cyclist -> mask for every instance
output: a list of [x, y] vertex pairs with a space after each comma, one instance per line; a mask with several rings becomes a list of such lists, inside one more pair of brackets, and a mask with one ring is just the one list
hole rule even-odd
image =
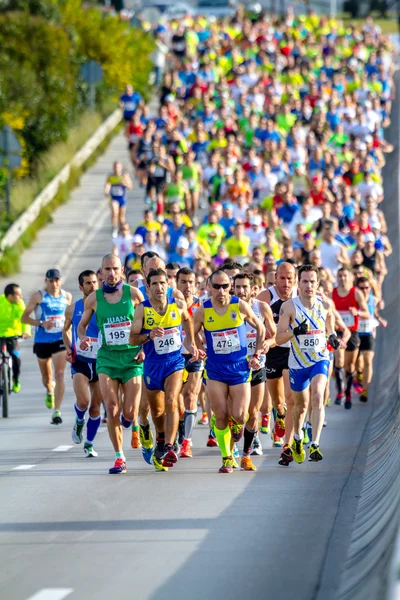
[[7, 350], [12, 357], [13, 386], [12, 391], [15, 393], [19, 393], [21, 389], [20, 377], [21, 365], [19, 346], [17, 338], [21, 337], [26, 340], [31, 334], [31, 327], [26, 324], [22, 324], [21, 319], [25, 309], [25, 304], [22, 298], [22, 292], [20, 287], [14, 283], [10, 283], [5, 287], [4, 294], [0, 296], [0, 338], [6, 339]]

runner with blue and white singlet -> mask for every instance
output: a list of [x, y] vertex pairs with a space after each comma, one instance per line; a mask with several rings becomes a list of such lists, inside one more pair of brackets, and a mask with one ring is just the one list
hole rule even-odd
[[[64, 375], [66, 360], [66, 354], [62, 336], [65, 317], [65, 311], [72, 299], [71, 294], [61, 288], [62, 283], [60, 271], [56, 269], [49, 269], [46, 274], [44, 287], [32, 295], [21, 318], [22, 323], [30, 324], [36, 328], [33, 351], [37, 357], [43, 384], [46, 389], [45, 405], [50, 409], [54, 408], [51, 424], [58, 425], [62, 423], [60, 410], [65, 390]], [[55, 388], [53, 381], [53, 368], [54, 370]], [[30, 317], [33, 312], [35, 317]]]
[[304, 265], [298, 271], [298, 296], [283, 303], [280, 310], [280, 315], [275, 342], [280, 345], [290, 341], [289, 369], [290, 381], [294, 404], [293, 418], [294, 430], [294, 438], [288, 463], [293, 459], [300, 464], [305, 461], [305, 452], [303, 446], [303, 425], [309, 406], [312, 410], [311, 420], [313, 435], [313, 439], [310, 447], [309, 460], [316, 462], [322, 460], [323, 456], [319, 447], [319, 442], [325, 415], [324, 398], [330, 364], [327, 340], [335, 350], [343, 343], [336, 337], [334, 316], [330, 304], [317, 296], [319, 277], [318, 269], [310, 265]]
[[87, 429], [86, 440], [84, 444], [84, 453], [86, 457], [97, 457], [98, 453], [94, 449], [94, 440], [101, 422], [100, 409], [102, 398], [96, 367], [97, 352], [99, 345], [99, 331], [95, 315], [93, 315], [87, 329], [87, 337], [91, 343], [87, 350], [81, 349], [77, 331], [84, 309], [84, 304], [87, 297], [98, 288], [98, 281], [96, 275], [93, 271], [85, 270], [78, 276], [79, 288], [84, 297], [68, 307], [65, 313], [65, 320], [63, 332], [63, 338], [67, 351], [67, 359], [71, 364], [71, 370], [73, 381], [73, 386], [76, 399], [74, 406], [76, 418], [72, 433], [72, 440], [79, 445], [83, 439], [83, 431], [87, 411], [89, 410], [89, 416], [87, 422]]

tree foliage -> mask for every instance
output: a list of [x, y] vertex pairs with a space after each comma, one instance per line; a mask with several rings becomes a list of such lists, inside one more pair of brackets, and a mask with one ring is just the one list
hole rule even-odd
[[[101, 84], [102, 95], [117, 95], [128, 82], [141, 92], [146, 92], [146, 86], [151, 65], [149, 56], [153, 48], [152, 40], [144, 32], [136, 30], [117, 16], [104, 16], [95, 8], [83, 9], [80, 0], [0, 0], [0, 126], [8, 124], [16, 129], [24, 149], [25, 159], [32, 168], [40, 155], [55, 143], [65, 139], [71, 126], [85, 107], [85, 86], [79, 76], [80, 67], [87, 60], [96, 60], [102, 65], [105, 80]], [[20, 127], [14, 127], [17, 118]]]

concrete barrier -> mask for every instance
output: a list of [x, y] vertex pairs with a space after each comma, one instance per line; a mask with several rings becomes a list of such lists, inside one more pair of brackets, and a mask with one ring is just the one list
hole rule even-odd
[[9, 229], [4, 237], [0, 241], [0, 252], [13, 245], [33, 222], [37, 219], [42, 208], [46, 206], [56, 195], [59, 189], [60, 185], [68, 181], [72, 168], [82, 166], [104, 140], [116, 127], [122, 119], [122, 111], [118, 109], [113, 112], [84, 145], [74, 156], [72, 159], [44, 189], [35, 199], [31, 205], [13, 224]]
[[394, 251], [387, 261], [389, 272], [384, 285], [384, 297], [386, 305], [383, 315], [389, 322], [387, 330], [378, 329], [374, 367], [374, 375], [370, 392], [370, 401], [374, 404], [364, 438], [368, 446], [362, 489], [359, 495], [358, 507], [346, 563], [341, 578], [338, 600], [384, 600], [388, 596], [389, 574], [400, 516], [400, 367], [400, 254], [399, 237], [400, 233], [399, 180], [399, 138], [400, 134], [399, 71], [396, 75], [396, 100], [393, 106], [390, 128], [387, 132], [388, 141], [394, 145], [395, 151], [386, 157], [387, 163], [383, 172], [384, 180], [385, 198], [382, 205], [388, 224], [388, 232]]

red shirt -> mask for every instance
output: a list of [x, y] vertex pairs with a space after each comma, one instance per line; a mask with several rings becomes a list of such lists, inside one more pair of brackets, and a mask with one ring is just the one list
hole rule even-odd
[[350, 331], [358, 331], [359, 317], [351, 314], [349, 309], [352, 307], [359, 310], [360, 307], [356, 299], [356, 287], [353, 286], [349, 292], [346, 296], [340, 296], [338, 293], [337, 288], [334, 288], [332, 295], [332, 299], [335, 305], [336, 310], [338, 311], [344, 322]]

